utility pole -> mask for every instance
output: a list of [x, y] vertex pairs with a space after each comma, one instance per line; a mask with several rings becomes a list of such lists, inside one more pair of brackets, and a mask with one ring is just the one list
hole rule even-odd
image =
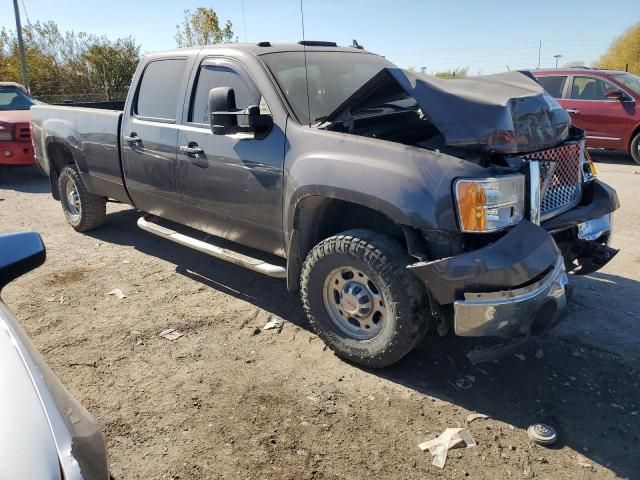
[[554, 54], [555, 61], [556, 59], [555, 65], [556, 70], [558, 67], [558, 61], [560, 57], [561, 59], [562, 55], [561, 54], [557, 54], [555, 56]]
[[539, 42], [538, 56], [538, 60], [537, 69], [540, 69], [541, 55], [541, 39]]
[[17, 0], [13, 0], [15, 16], [17, 36], [18, 40], [20, 57], [21, 67], [22, 81], [24, 86], [29, 90], [29, 85], [28, 72], [26, 62], [25, 52], [23, 39], [22, 35], [22, 31], [19, 8]]

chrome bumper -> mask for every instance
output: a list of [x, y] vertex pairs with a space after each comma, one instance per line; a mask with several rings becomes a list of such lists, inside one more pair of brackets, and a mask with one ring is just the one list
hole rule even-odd
[[559, 256], [552, 271], [538, 281], [528, 286], [510, 290], [486, 293], [464, 293], [464, 300], [454, 302], [454, 324], [455, 334], [459, 336], [495, 336], [505, 338], [513, 338], [519, 336], [538, 335], [552, 327], [560, 318], [566, 306], [566, 289], [568, 278], [565, 270], [563, 258]]

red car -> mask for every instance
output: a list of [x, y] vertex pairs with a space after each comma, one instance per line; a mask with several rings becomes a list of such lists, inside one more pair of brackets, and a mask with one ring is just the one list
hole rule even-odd
[[37, 102], [29, 94], [25, 87], [19, 84], [10, 82], [0, 82], [0, 165], [35, 165], [35, 160], [33, 148], [31, 141], [31, 123], [30, 107]]
[[540, 70], [531, 71], [538, 81], [562, 106], [571, 115], [573, 124], [586, 131], [588, 147], [620, 150], [630, 154], [635, 162], [640, 164], [640, 109], [637, 105], [640, 101], [640, 77], [626, 72], [585, 68], [570, 68], [568, 69]]

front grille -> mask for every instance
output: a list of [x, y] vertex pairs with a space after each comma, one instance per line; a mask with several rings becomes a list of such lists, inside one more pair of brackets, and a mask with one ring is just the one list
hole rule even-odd
[[16, 125], [16, 140], [19, 141], [30, 141], [31, 137], [31, 132], [30, 127], [28, 123], [22, 123]]
[[541, 196], [540, 215], [542, 220], [549, 218], [573, 207], [580, 201], [581, 193], [581, 163], [580, 159], [581, 147], [579, 143], [569, 143], [558, 147], [528, 154], [522, 157], [527, 160], [538, 160], [540, 167], [540, 192]]

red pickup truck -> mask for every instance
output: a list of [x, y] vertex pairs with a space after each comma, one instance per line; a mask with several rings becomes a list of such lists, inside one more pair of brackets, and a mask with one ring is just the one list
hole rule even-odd
[[29, 108], [38, 102], [31, 97], [25, 87], [19, 84], [11, 82], [0, 82], [0, 165], [35, 165], [35, 160], [31, 138], [31, 116]]
[[640, 164], [640, 109], [637, 105], [640, 101], [640, 77], [627, 72], [584, 68], [569, 68], [570, 69], [535, 70], [531, 72], [550, 95], [556, 98], [558, 102], [571, 116], [574, 125], [586, 131], [587, 147], [620, 150], [630, 154], [635, 162]]

